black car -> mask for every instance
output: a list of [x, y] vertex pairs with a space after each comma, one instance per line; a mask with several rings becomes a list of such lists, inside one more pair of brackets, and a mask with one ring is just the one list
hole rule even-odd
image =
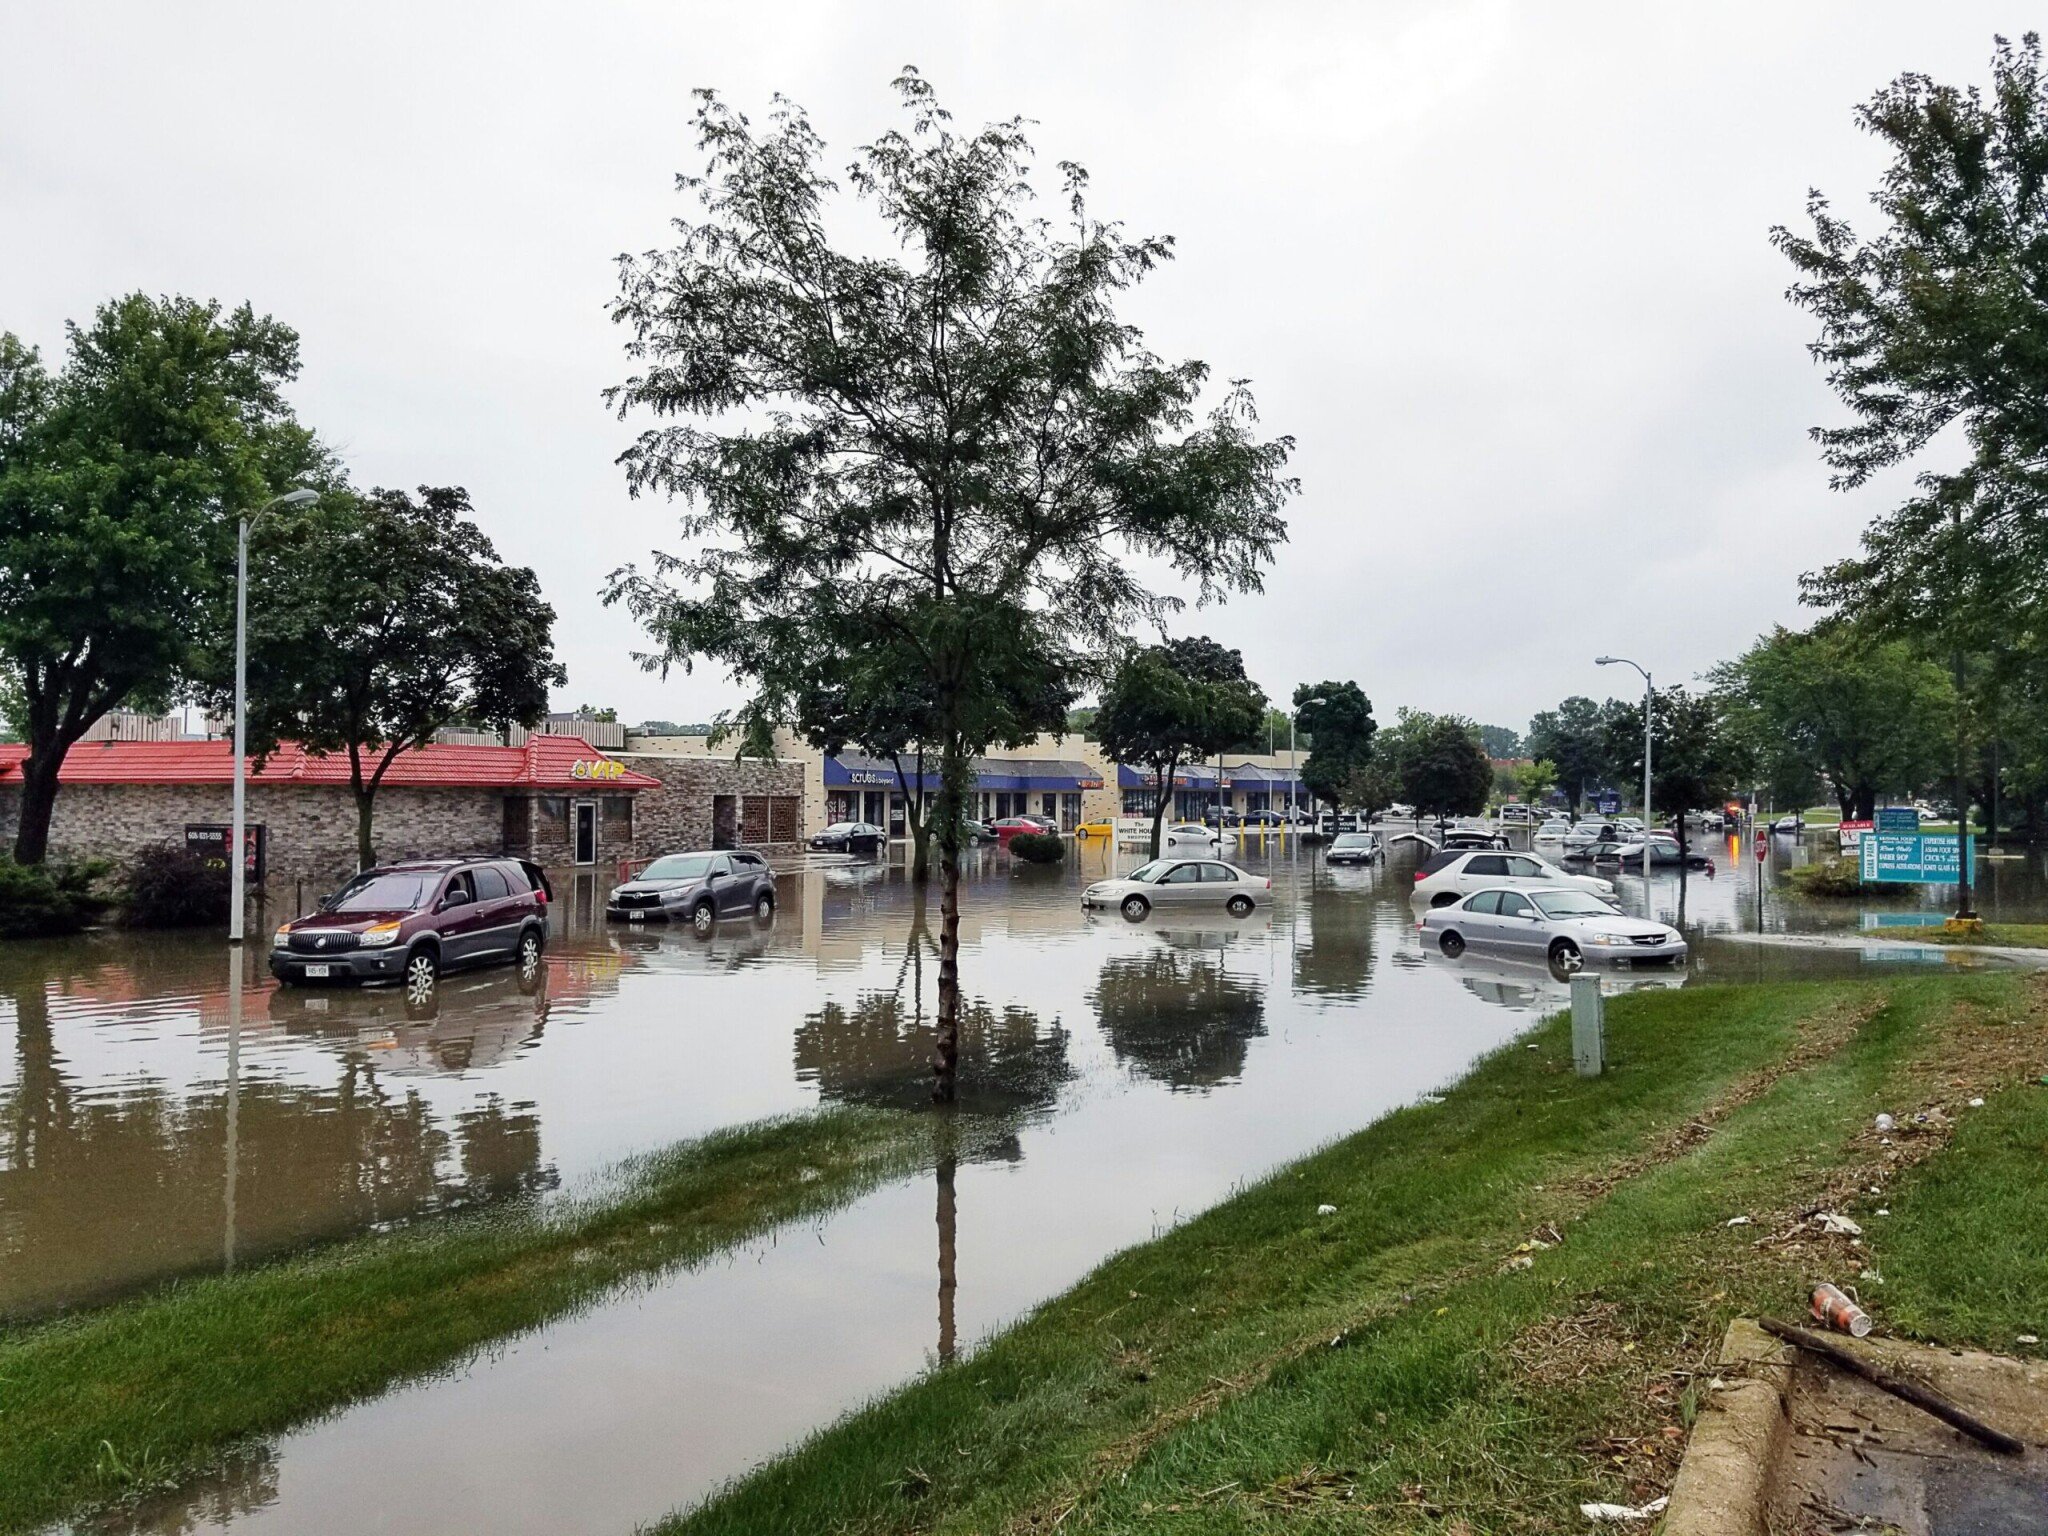
[[1326, 864], [1331, 866], [1354, 865], [1368, 865], [1385, 859], [1386, 849], [1376, 832], [1345, 832], [1336, 837], [1324, 855]]
[[861, 822], [838, 822], [830, 825], [808, 840], [808, 846], [815, 851], [873, 855], [879, 853], [887, 843], [887, 833], [881, 826]]
[[750, 914], [764, 921], [773, 916], [776, 902], [776, 883], [765, 858], [752, 850], [733, 850], [672, 854], [655, 859], [635, 877], [610, 891], [606, 907], [607, 918], [626, 921], [689, 920], [699, 934], [708, 934], [719, 917]]

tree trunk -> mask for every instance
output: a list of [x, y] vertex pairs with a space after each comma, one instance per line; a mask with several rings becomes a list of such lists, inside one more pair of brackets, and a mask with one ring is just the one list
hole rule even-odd
[[1160, 858], [1162, 839], [1162, 827], [1171, 787], [1174, 764], [1168, 763], [1163, 770], [1155, 764], [1155, 805], [1152, 819], [1149, 858], [1154, 859]]
[[936, 1222], [938, 1230], [938, 1333], [937, 1356], [939, 1365], [951, 1365], [957, 1354], [956, 1308], [957, 1276], [957, 1230], [956, 1185], [957, 1154], [953, 1146], [955, 1129], [948, 1114], [941, 1132], [943, 1147], [937, 1162]]
[[1854, 819], [1873, 821], [1877, 791], [1874, 786], [1865, 785], [1858, 788], [1855, 795], [1854, 812]]
[[18, 865], [42, 864], [47, 854], [49, 832], [59, 785], [59, 772], [67, 750], [62, 744], [37, 744], [23, 764], [17, 835], [13, 858]]
[[923, 811], [922, 790], [924, 771], [924, 756], [921, 747], [916, 756], [916, 789], [912, 790], [900, 757], [892, 758], [896, 774], [899, 794], [904, 804], [906, 823], [911, 837], [912, 851], [911, 880], [915, 886], [925, 886], [929, 880], [930, 821]]
[[1853, 819], [1855, 815], [1856, 795], [1855, 787], [1837, 781], [1834, 786], [1834, 793], [1842, 820]]
[[1971, 885], [1973, 873], [1969, 858], [1969, 799], [1967, 766], [1968, 734], [1962, 699], [1964, 691], [1965, 671], [1961, 652], [1956, 652], [1953, 659], [1954, 681], [1958, 697], [1955, 772], [1954, 780], [1957, 818], [1958, 894], [1956, 917], [1967, 918], [1975, 916]]
[[960, 1006], [959, 949], [960, 824], [969, 764], [957, 741], [948, 741], [942, 760], [942, 784], [938, 802], [941, 902], [939, 949], [938, 1004], [932, 1065], [934, 1101], [949, 1103], [956, 1101]]
[[357, 815], [358, 872], [374, 867], [376, 860], [373, 844], [373, 814], [375, 790], [374, 786], [366, 789], [358, 788], [355, 792]]

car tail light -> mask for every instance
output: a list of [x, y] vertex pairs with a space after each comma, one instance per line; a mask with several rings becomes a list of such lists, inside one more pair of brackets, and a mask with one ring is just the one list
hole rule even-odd
[[1420, 883], [1427, 877], [1426, 872], [1419, 869], [1415, 872], [1414, 879], [1416, 883]]
[[1263, 883], [1265, 888], [1269, 890], [1272, 889], [1272, 882], [1270, 878], [1266, 878]]
[[544, 908], [548, 906], [549, 902], [548, 893], [544, 887], [536, 887], [533, 892], [537, 905]]

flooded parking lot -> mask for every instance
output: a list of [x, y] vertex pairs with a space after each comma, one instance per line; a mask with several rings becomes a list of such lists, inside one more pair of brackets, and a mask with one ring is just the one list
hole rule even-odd
[[[1544, 967], [1470, 953], [1451, 963], [1416, 940], [1408, 864], [1331, 872], [1310, 853], [1252, 845], [1238, 861], [1274, 880], [1273, 902], [1252, 917], [1082, 914], [1079, 886], [1109, 869], [1100, 846], [1051, 871], [978, 854], [963, 899], [963, 1107], [983, 1132], [965, 1140], [936, 1112], [928, 1170], [701, 1267], [674, 1273], [500, 1348], [463, 1369], [400, 1389], [262, 1447], [222, 1475], [122, 1519], [121, 1529], [624, 1531], [698, 1497], [844, 1409], [968, 1345], [1121, 1248], [1210, 1205], [1247, 1179], [1439, 1086], [1566, 998]], [[925, 1107], [937, 922], [896, 865], [850, 864], [785, 873], [774, 921], [724, 923], [711, 935], [604, 925], [594, 873], [560, 876], [554, 941], [539, 970], [451, 977], [429, 1008], [409, 1008], [396, 992], [278, 991], [253, 956], [237, 988], [218, 939], [114, 936], [0, 950], [0, 1019], [14, 1047], [0, 1067], [0, 1313], [30, 1317], [396, 1221], [588, 1187], [623, 1158], [733, 1123], [825, 1102]], [[1625, 905], [1682, 923], [1696, 943], [1688, 968], [1618, 975], [1619, 986], [1863, 969], [1869, 956], [1741, 943], [1759, 921], [1757, 872], [1739, 845], [1716, 840], [1717, 876], [1618, 878]], [[1762, 878], [1761, 925], [1782, 931], [1854, 925], [1862, 915], [1788, 898], [1781, 875], [1808, 850], [1784, 840]], [[1985, 866], [1986, 913], [2034, 918], [2045, 904], [2032, 859]]]

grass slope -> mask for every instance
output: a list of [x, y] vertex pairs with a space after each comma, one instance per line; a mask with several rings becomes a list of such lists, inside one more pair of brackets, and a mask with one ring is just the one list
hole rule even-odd
[[1916, 926], [1908, 930], [1879, 928], [1867, 928], [1862, 931], [1865, 937], [1900, 939], [1915, 943], [1923, 943], [2030, 948], [2048, 948], [2048, 924], [1985, 923], [1978, 933], [1947, 932], [1938, 920], [1925, 927]]
[[930, 1124], [905, 1115], [843, 1110], [758, 1123], [632, 1161], [603, 1197], [526, 1211], [427, 1222], [230, 1275], [181, 1282], [130, 1302], [0, 1334], [0, 1530], [28, 1529], [78, 1505], [163, 1487], [251, 1438], [278, 1431], [412, 1377], [462, 1361], [483, 1345], [581, 1306], [617, 1287], [708, 1255], [778, 1223], [829, 1207], [914, 1164], [929, 1148]]
[[[776, 1530], [863, 1532], [1410, 1530], [1546, 1531], [1576, 1527], [1582, 1498], [1638, 1499], [1667, 1487], [1720, 1333], [1737, 1313], [1796, 1310], [1812, 1277], [1884, 1269], [1862, 1292], [1883, 1321], [2010, 1340], [2040, 1300], [2039, 1195], [2009, 1190], [2015, 1167], [2038, 1166], [2038, 1090], [2021, 1085], [2048, 1038], [2038, 984], [1994, 976], [1642, 993], [1610, 1005], [1611, 1073], [1591, 1082], [1571, 1075], [1568, 1027], [1560, 1019], [1485, 1062], [1439, 1105], [1407, 1109], [1271, 1178], [1159, 1240], [1129, 1251], [972, 1354], [845, 1420], [666, 1528], [671, 1535]], [[2003, 1173], [1962, 1176], [1946, 1147], [1948, 1119], [1879, 1138], [1870, 1117], [1944, 1102], [1962, 1116], [1970, 1153]], [[1824, 1237], [1802, 1214], [1818, 1203], [1860, 1213], [1868, 1238]], [[1903, 1177], [1895, 1227], [1872, 1211]], [[1956, 1108], [1970, 1091], [1996, 1094], [1985, 1112]]]

